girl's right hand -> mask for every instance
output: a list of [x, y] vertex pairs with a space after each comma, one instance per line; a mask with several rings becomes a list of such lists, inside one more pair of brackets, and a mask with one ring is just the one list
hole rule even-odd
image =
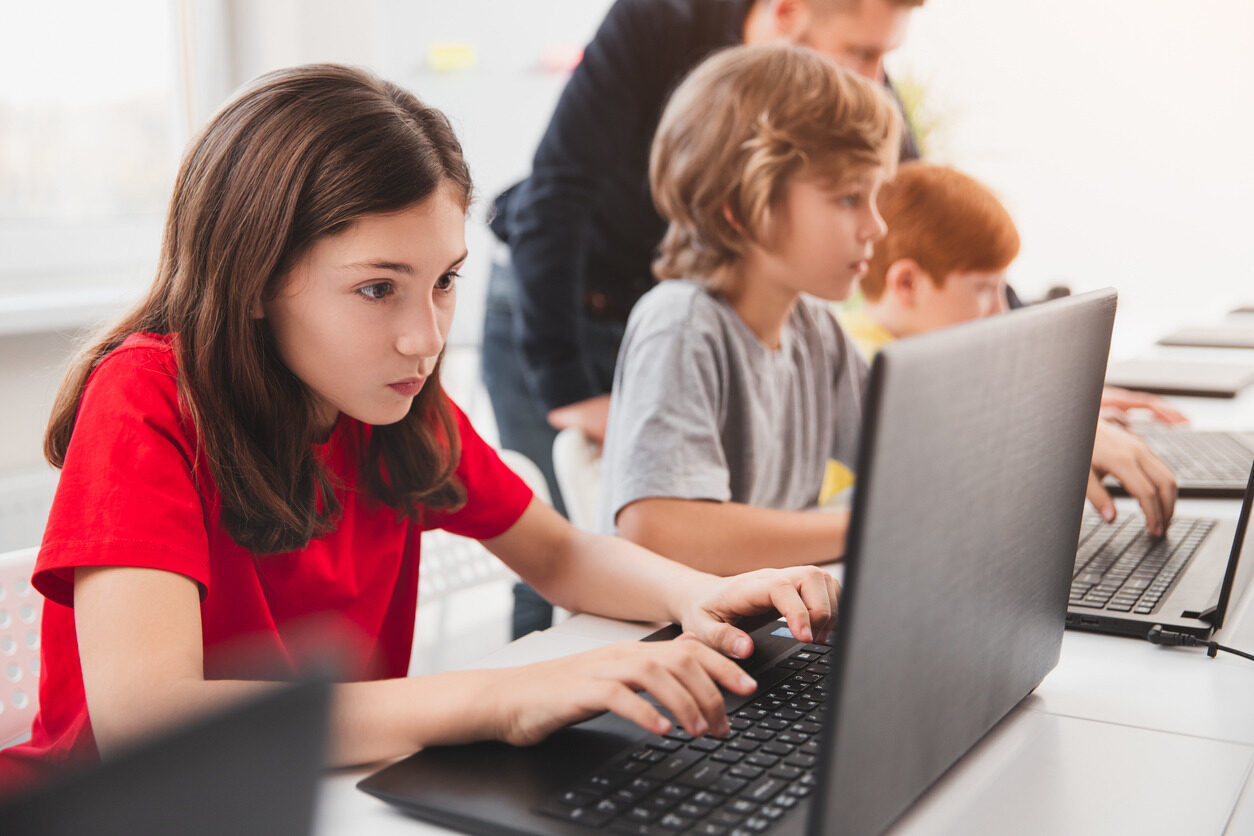
[[660, 736], [671, 730], [673, 724], [655, 707], [636, 692], [646, 691], [671, 713], [688, 734], [698, 737], [708, 733], [723, 737], [730, 733], [720, 686], [741, 696], [753, 693], [757, 683], [734, 662], [696, 639], [684, 637], [664, 642], [624, 642], [546, 662], [505, 670], [503, 680], [496, 683], [495, 737], [515, 745], [533, 745], [559, 729], [609, 710]]

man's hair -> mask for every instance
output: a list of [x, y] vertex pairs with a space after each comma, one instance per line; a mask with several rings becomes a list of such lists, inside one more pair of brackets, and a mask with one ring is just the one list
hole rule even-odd
[[704, 277], [742, 257], [750, 243], [768, 246], [774, 235], [773, 223], [788, 180], [803, 169], [810, 175], [837, 183], [863, 166], [893, 170], [899, 150], [902, 119], [897, 107], [886, 91], [809, 48], [774, 43], [734, 47], [715, 54], [695, 69], [674, 92], [662, 116], [652, 146], [649, 181], [656, 207], [670, 223], [653, 266], [658, 278]]
[[1004, 270], [1019, 253], [1020, 238], [1009, 212], [989, 189], [975, 179], [952, 168], [918, 161], [902, 165], [893, 179], [882, 186], [877, 201], [879, 211], [887, 226], [886, 236], [876, 243], [868, 271], [860, 281], [863, 294], [870, 301], [878, 300], [884, 292], [886, 272], [891, 265], [901, 259], [913, 259], [940, 287], [951, 273], [973, 271], [992, 272]]

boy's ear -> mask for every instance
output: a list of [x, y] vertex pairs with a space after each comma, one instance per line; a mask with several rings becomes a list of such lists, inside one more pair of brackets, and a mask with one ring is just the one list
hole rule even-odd
[[902, 305], [909, 308], [915, 308], [918, 303], [918, 286], [921, 281], [927, 280], [926, 274], [914, 259], [904, 258], [899, 259], [888, 266], [885, 275], [885, 292], [890, 294]]

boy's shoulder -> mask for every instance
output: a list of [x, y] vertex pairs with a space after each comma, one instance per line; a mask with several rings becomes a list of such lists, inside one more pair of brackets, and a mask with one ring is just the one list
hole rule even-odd
[[628, 324], [629, 330], [639, 335], [682, 330], [687, 333], [721, 333], [736, 315], [728, 302], [708, 289], [702, 281], [693, 279], [669, 279], [660, 282], [643, 295], [632, 309]]

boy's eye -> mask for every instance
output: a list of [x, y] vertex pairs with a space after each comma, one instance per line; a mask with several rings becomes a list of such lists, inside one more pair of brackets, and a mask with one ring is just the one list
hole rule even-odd
[[439, 278], [435, 285], [435, 289], [443, 291], [450, 291], [454, 286], [456, 281], [461, 275], [455, 271], [450, 271]]
[[378, 282], [358, 289], [358, 293], [369, 299], [376, 300], [382, 299], [392, 292], [392, 287], [390, 282]]

